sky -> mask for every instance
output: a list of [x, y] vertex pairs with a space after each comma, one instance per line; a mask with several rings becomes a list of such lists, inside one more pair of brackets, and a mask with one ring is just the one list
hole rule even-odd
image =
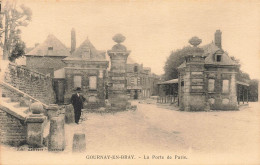
[[120, 33], [126, 37], [124, 44], [131, 52], [130, 57], [138, 63], [142, 63], [146, 67], [151, 67], [152, 71], [157, 74], [164, 74], [163, 67], [171, 51], [182, 48], [188, 45], [188, 40], [194, 36], [198, 36], [202, 41], [201, 45], [208, 44], [214, 40], [214, 34], [217, 29], [222, 30], [222, 46], [224, 50], [228, 52], [230, 56], [234, 56], [240, 60], [242, 65], [241, 69], [250, 74], [250, 78], [260, 78], [260, 1], [212, 1], [208, 0], [194, 1], [184, 1], [154, 1], [150, 0], [132, 1], [110, 1], [92, 1], [48, 1], [18, 0], [18, 5], [22, 3], [31, 8], [33, 14], [31, 23], [26, 27], [22, 29], [22, 38], [26, 43], [27, 47], [32, 47], [36, 43], [42, 43], [49, 34], [53, 34], [67, 46], [70, 47], [70, 37], [71, 29], [75, 27], [77, 40], [77, 48], [87, 37], [98, 50], [110, 50], [115, 43], [112, 38], [115, 34]]

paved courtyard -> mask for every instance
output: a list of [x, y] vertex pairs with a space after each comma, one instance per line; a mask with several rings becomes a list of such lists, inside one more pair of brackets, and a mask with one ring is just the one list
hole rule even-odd
[[[73, 134], [78, 132], [82, 132], [86, 134], [86, 140], [87, 150], [81, 158], [84, 159], [86, 155], [105, 154], [134, 154], [136, 159], [148, 163], [151, 161], [154, 163], [159, 160], [144, 160], [143, 158], [145, 154], [152, 155], [173, 155], [186, 156], [188, 160], [175, 161], [163, 160], [167, 164], [183, 164], [207, 161], [218, 164], [218, 161], [227, 163], [242, 162], [249, 164], [258, 161], [260, 132], [260, 111], [258, 103], [250, 103], [250, 107], [242, 107], [240, 111], [222, 111], [200, 112], [183, 112], [172, 109], [167, 109], [159, 107], [154, 104], [132, 102], [138, 106], [136, 111], [121, 112], [113, 114], [101, 114], [89, 113], [83, 116], [88, 118], [78, 125], [72, 124], [65, 126], [66, 138], [66, 150], [61, 155], [71, 155]], [[61, 157], [60, 161], [64, 163], [72, 161], [72, 158], [65, 161], [67, 157]], [[26, 152], [18, 152], [24, 156], [26, 156]], [[58, 154], [54, 154], [53, 157], [58, 156]], [[88, 160], [98, 162], [99, 160]], [[49, 155], [52, 153], [45, 153]]]

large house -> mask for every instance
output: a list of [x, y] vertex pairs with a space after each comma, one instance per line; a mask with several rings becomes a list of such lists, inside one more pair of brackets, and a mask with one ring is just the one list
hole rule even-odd
[[[222, 32], [218, 29], [215, 33], [215, 37], [214, 42], [201, 47], [197, 47], [201, 43], [201, 39], [194, 37], [188, 42], [193, 46], [188, 54], [185, 55], [185, 60], [178, 68], [178, 79], [174, 79], [158, 83], [158, 88], [160, 97], [158, 98], [158, 102], [166, 103], [169, 102], [177, 102], [179, 106], [180, 110], [190, 111], [213, 110], [237, 110], [241, 101], [244, 103], [248, 100], [248, 83], [240, 80], [238, 76], [239, 70], [240, 68], [238, 63], [230, 57], [222, 48]], [[175, 99], [177, 95], [179, 99]]]
[[238, 109], [238, 103], [240, 95], [240, 91], [243, 90], [243, 94], [245, 94], [247, 83], [241, 82], [237, 80], [236, 76], [239, 70], [239, 64], [235, 61], [231, 59], [228, 55], [222, 48], [222, 32], [218, 29], [215, 34], [215, 41], [201, 48], [197, 47], [200, 44], [201, 40], [194, 36], [190, 41], [190, 43], [193, 47], [191, 52], [185, 56], [185, 62], [178, 67], [179, 72], [178, 83], [178, 89], [179, 105], [181, 110], [189, 111], [206, 110], [212, 109], [213, 110], [234, 110]]
[[32, 50], [25, 55], [26, 57], [26, 66], [31, 69], [39, 72], [45, 74], [50, 74], [53, 78], [54, 72], [54, 71], [64, 67], [65, 65], [63, 61], [61, 60], [69, 56], [70, 56], [70, 52], [68, 48], [59, 40], [53, 35], [48, 35], [47, 39], [42, 43], [38, 45]]
[[107, 78], [107, 70], [109, 62], [105, 59], [105, 51], [98, 51], [87, 38], [72, 54], [72, 55], [62, 60], [66, 66], [63, 68], [64, 72], [64, 78], [66, 83], [65, 88], [65, 102], [68, 102], [71, 96], [74, 91], [73, 91], [76, 87], [80, 87], [84, 96], [88, 98], [88, 102], [87, 106], [97, 107], [105, 105], [105, 86]]

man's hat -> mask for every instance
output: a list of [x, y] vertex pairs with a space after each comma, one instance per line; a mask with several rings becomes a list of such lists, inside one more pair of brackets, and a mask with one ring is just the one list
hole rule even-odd
[[80, 87], [76, 87], [78, 88], [74, 89], [74, 91], [81, 91], [81, 88]]

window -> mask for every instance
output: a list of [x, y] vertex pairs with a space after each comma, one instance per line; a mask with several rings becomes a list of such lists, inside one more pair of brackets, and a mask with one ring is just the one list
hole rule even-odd
[[95, 76], [90, 76], [89, 79], [89, 89], [95, 90], [96, 88], [97, 90], [97, 77]]
[[134, 66], [134, 72], [138, 72], [138, 66]]
[[217, 60], [216, 58], [217, 62], [219, 62], [221, 61], [221, 55], [217, 55]]
[[87, 59], [91, 58], [90, 57], [90, 51], [91, 50], [87, 49], [85, 50], [84, 50], [82, 54], [82, 58]]
[[222, 92], [224, 93], [228, 93], [229, 91], [229, 80], [223, 80], [222, 85]]
[[208, 82], [208, 92], [214, 92], [215, 88], [215, 80], [213, 79], [209, 79]]
[[53, 47], [48, 47], [48, 50], [53, 50]]
[[74, 76], [74, 88], [81, 87], [81, 80], [82, 80], [81, 76]]

